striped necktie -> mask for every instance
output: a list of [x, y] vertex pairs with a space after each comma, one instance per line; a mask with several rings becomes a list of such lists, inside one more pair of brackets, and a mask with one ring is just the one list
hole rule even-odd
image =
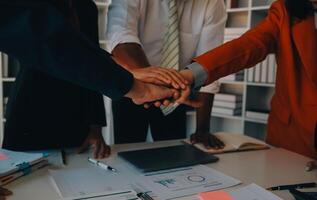
[[179, 70], [179, 39], [178, 18], [178, 14], [177, 9], [176, 0], [167, 0], [168, 4], [169, 12], [169, 16], [168, 21], [167, 30], [164, 37], [164, 42], [162, 52], [162, 56], [160, 65], [163, 67], [172, 68], [178, 70]]
[[[160, 65], [163, 67], [170, 68], [177, 70], [179, 70], [179, 33], [178, 20], [178, 16], [176, 0], [167, 0], [169, 11], [168, 23], [166, 32], [164, 38], [164, 42], [162, 52], [162, 56]], [[175, 105], [167, 106], [162, 106], [160, 107], [164, 115], [167, 115], [174, 111], [173, 110], [177, 108], [178, 104], [173, 104]]]

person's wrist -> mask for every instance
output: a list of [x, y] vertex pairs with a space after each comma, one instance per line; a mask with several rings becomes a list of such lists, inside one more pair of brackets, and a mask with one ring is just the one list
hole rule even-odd
[[193, 85], [194, 83], [194, 79], [193, 72], [191, 70], [187, 69], [180, 71], [180, 74], [188, 81], [190, 85]]
[[132, 86], [132, 87], [129, 92], [124, 96], [127, 97], [133, 100], [136, 99], [143, 99], [143, 96], [144, 98], [146, 92], [146, 88], [142, 82], [136, 79], [135, 78]]

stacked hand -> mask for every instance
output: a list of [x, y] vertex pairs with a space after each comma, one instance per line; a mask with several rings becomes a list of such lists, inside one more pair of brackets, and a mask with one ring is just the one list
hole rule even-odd
[[139, 105], [149, 103], [154, 103], [154, 105], [158, 107], [162, 104], [166, 106], [172, 104], [176, 102], [180, 104], [185, 104], [194, 107], [200, 107], [201, 103], [198, 101], [189, 99], [190, 92], [190, 86], [193, 82], [193, 78], [192, 73], [188, 70], [184, 70], [180, 72], [173, 69], [169, 69], [160, 67], [146, 67], [148, 68], [143, 68], [131, 70], [131, 73], [135, 76], [135, 81], [133, 86], [129, 93], [125, 96], [132, 99], [134, 103]]

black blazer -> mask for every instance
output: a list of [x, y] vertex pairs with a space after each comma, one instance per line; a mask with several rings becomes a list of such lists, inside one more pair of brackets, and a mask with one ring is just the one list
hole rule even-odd
[[120, 67], [113, 61], [108, 53], [95, 45], [84, 35], [71, 26], [69, 23], [57, 9], [49, 0], [0, 0], [0, 50], [10, 55], [15, 57], [22, 63], [24, 67], [32, 67], [54, 76], [102, 93], [113, 99], [119, 99], [130, 90], [133, 84], [133, 76], [127, 71]]
[[[36, 69], [23, 67], [17, 77], [13, 92], [10, 97], [7, 112], [3, 147], [7, 149], [18, 150], [31, 150], [79, 146], [87, 136], [90, 125], [95, 125], [104, 126], [106, 121], [105, 116], [105, 112], [102, 95], [87, 89], [51, 76]], [[97, 46], [99, 42], [98, 35], [98, 11], [94, 3], [90, 0], [75, 1], [74, 7], [79, 20], [80, 31]]]

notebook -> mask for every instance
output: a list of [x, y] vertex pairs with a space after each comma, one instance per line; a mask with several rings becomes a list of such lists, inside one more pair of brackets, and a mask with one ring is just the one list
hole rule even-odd
[[44, 155], [41, 153], [33, 153], [17, 152], [4, 149], [0, 149], [0, 159], [1, 163], [0, 168], [0, 177], [6, 176], [6, 175], [14, 173], [14, 172], [28, 168], [33, 165], [42, 161], [45, 160]]
[[119, 152], [118, 156], [127, 161], [136, 167], [139, 171], [144, 172], [149, 172], [170, 169], [190, 166], [199, 164], [203, 164], [210, 163], [218, 161], [218, 158], [214, 156], [201, 151], [190, 145], [184, 144], [186, 145], [181, 145], [168, 147], [140, 150], [133, 151]]
[[[223, 132], [220, 132], [212, 134], [216, 136], [220, 139], [220, 140], [224, 142], [225, 146], [223, 149], [218, 149], [220, 150], [214, 149], [206, 149], [203, 144], [199, 143], [196, 144], [192, 146], [194, 146], [199, 149], [207, 153], [215, 154], [220, 153], [232, 152], [239, 151], [256, 150], [269, 149], [268, 145], [262, 141], [256, 139], [242, 134], [236, 134]], [[187, 139], [183, 142], [190, 144], [190, 141], [191, 140]]]

